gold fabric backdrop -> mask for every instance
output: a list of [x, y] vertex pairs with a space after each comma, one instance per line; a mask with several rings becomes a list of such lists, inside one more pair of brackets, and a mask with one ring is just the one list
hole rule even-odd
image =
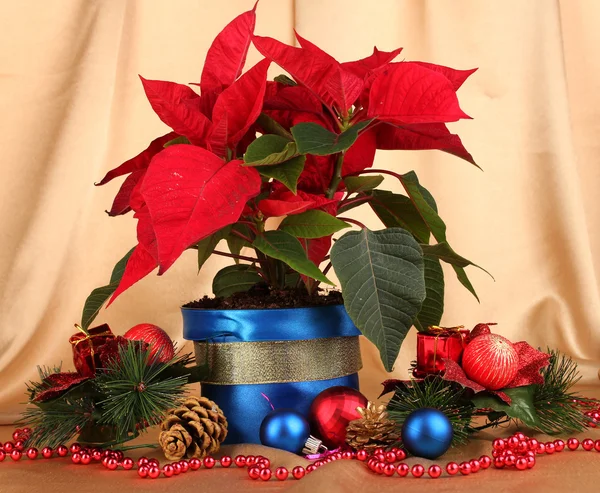
[[[557, 347], [577, 358], [586, 382], [596, 382], [600, 355], [600, 261], [600, 203], [596, 192], [600, 181], [600, 111], [599, 4], [594, 0], [376, 0], [260, 0], [256, 33], [293, 43], [293, 28], [343, 61], [368, 55], [375, 43], [381, 49], [405, 48], [401, 56], [465, 69], [480, 67], [459, 92], [462, 108], [475, 119], [452, 125], [485, 172], [442, 152], [379, 152], [375, 166], [404, 171], [414, 169], [436, 198], [455, 250], [494, 273], [495, 282], [473, 267], [468, 270], [482, 300], [479, 305], [448, 272], [444, 324], [473, 326], [476, 322], [499, 322], [498, 331], [514, 340], [526, 339], [533, 345]], [[135, 224], [131, 216], [109, 219], [105, 213], [119, 185], [93, 188], [105, 172], [141, 150], [165, 129], [148, 104], [137, 75], [186, 83], [198, 81], [205, 53], [216, 33], [237, 14], [252, 7], [253, 0], [37, 0], [3, 1], [0, 19], [0, 126], [1, 144], [0, 220], [0, 423], [12, 422], [22, 408], [25, 381], [36, 377], [37, 364], [72, 366], [68, 341], [89, 291], [107, 281], [113, 266], [135, 242]], [[119, 334], [141, 321], [159, 324], [181, 343], [180, 304], [210, 292], [212, 275], [226, 263], [226, 259], [212, 259], [198, 276], [192, 252], [185, 254], [164, 277], [147, 277], [98, 317]], [[374, 348], [364, 340], [361, 385], [368, 397], [375, 398], [386, 375]], [[406, 376], [416, 340], [412, 333], [404, 344], [394, 375]], [[361, 207], [359, 219], [372, 228], [380, 228], [373, 214]], [[249, 64], [260, 59], [253, 49]], [[386, 177], [389, 190], [399, 186]]]

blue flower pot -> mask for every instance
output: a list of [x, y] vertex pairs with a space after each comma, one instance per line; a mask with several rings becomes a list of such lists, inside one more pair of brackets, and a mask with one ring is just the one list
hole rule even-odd
[[312, 401], [322, 391], [333, 386], [348, 386], [358, 390], [358, 370], [362, 367], [358, 337], [360, 333], [347, 314], [343, 305], [304, 308], [224, 310], [182, 308], [184, 339], [195, 341], [196, 360], [199, 365], [208, 363], [209, 374], [201, 386], [201, 394], [216, 402], [227, 417], [229, 433], [224, 443], [260, 443], [259, 430], [264, 417], [272, 410], [271, 404], [276, 408], [292, 408], [307, 416]]

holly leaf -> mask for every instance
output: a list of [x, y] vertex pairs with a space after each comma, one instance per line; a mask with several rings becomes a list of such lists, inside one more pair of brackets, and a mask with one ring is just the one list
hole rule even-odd
[[299, 155], [295, 142], [281, 136], [272, 134], [267, 134], [259, 137], [250, 144], [244, 155], [244, 161], [247, 166], [269, 166], [285, 162]]
[[255, 239], [252, 246], [268, 256], [282, 261], [299, 273], [328, 284], [334, 285], [319, 269], [312, 261], [308, 259], [307, 254], [299, 240], [285, 231], [267, 231]]
[[386, 370], [391, 371], [400, 349], [401, 344], [420, 310], [426, 295], [423, 258], [421, 249], [410, 233], [400, 228], [390, 228], [374, 232], [366, 229], [346, 233], [333, 246], [331, 252], [331, 261], [341, 285], [346, 309], [355, 324], [369, 340], [377, 346]]
[[170, 127], [178, 134], [186, 136], [193, 143], [197, 145], [204, 145], [212, 127], [210, 120], [202, 112], [200, 108], [200, 97], [190, 87], [172, 82], [146, 79], [140, 76], [146, 95], [154, 111], [164, 123]]
[[527, 386], [507, 389], [503, 389], [503, 392], [510, 397], [511, 405], [503, 402], [497, 397], [492, 395], [480, 394], [476, 395], [472, 399], [473, 404], [478, 408], [490, 408], [496, 411], [504, 413], [510, 417], [520, 420], [529, 427], [538, 429], [542, 426], [535, 408], [534, 401], [534, 395], [537, 385], [531, 385]]
[[301, 123], [292, 127], [291, 132], [296, 142], [298, 152], [302, 154], [309, 154], [322, 156], [341, 152], [349, 148], [356, 141], [359, 132], [369, 125], [372, 120], [367, 120], [358, 123], [352, 126], [347, 130], [339, 134], [330, 131], [318, 124], [310, 122], [306, 123]]
[[349, 194], [356, 193], [365, 192], [370, 191], [374, 189], [382, 183], [384, 179], [383, 175], [368, 175], [364, 176], [349, 176], [344, 179], [344, 183]]
[[372, 197], [369, 203], [375, 213], [386, 227], [400, 227], [410, 232], [420, 243], [428, 243], [430, 236], [430, 231], [427, 225], [410, 199], [406, 196], [383, 190], [373, 190], [370, 195]]
[[371, 86], [369, 94], [369, 106], [367, 112], [368, 118], [375, 118], [394, 123], [408, 124], [420, 123], [451, 122], [470, 117], [461, 110], [453, 85], [444, 75], [414, 62], [391, 63], [378, 73]]
[[303, 170], [306, 159], [306, 156], [298, 156], [285, 162], [271, 166], [262, 166], [257, 169], [261, 176], [275, 179], [287, 187], [292, 193], [297, 194], [297, 188], [298, 180]]
[[231, 225], [224, 228], [205, 238], [198, 242], [197, 246], [198, 260], [198, 270], [199, 272], [206, 261], [212, 254], [218, 243], [223, 239], [227, 238], [231, 229]]
[[247, 54], [252, 38], [256, 22], [255, 5], [253, 9], [239, 15], [222, 30], [213, 41], [207, 53], [201, 77], [200, 85], [202, 93], [219, 93], [226, 87], [230, 86], [241, 74], [244, 66]]
[[133, 248], [114, 266], [111, 276], [109, 284], [98, 288], [94, 289], [87, 298], [84, 304], [81, 321], [81, 327], [86, 331], [98, 314], [101, 308], [104, 304], [116, 290], [123, 276], [126, 265], [134, 250]]
[[212, 289], [215, 296], [225, 298], [239, 292], [246, 292], [256, 284], [263, 280], [257, 271], [255, 266], [246, 264], [228, 266], [218, 271], [213, 280]]
[[422, 305], [414, 324], [418, 331], [425, 331], [431, 326], [439, 326], [444, 310], [444, 295], [445, 287], [443, 270], [440, 261], [436, 258], [429, 255], [424, 255], [424, 275], [426, 291], [426, 297]]
[[310, 210], [303, 213], [286, 217], [280, 225], [279, 229], [288, 233], [298, 238], [302, 238], [313, 239], [331, 235], [336, 232], [346, 228], [350, 227], [347, 223], [323, 211], [317, 210]]
[[181, 254], [185, 249], [226, 226], [235, 223], [239, 218], [248, 200], [259, 194], [261, 185], [260, 175], [255, 169], [242, 166], [242, 160], [233, 160], [225, 163], [214, 154], [200, 147], [185, 145], [174, 145], [164, 150], [153, 159], [143, 183], [141, 191], [149, 210], [158, 248], [159, 275], [165, 272]]

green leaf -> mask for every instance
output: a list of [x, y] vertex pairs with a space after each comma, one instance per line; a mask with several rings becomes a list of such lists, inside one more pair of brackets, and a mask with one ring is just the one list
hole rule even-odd
[[[227, 240], [228, 247], [231, 253], [237, 255], [241, 253], [242, 248], [251, 246], [251, 243], [236, 235], [230, 233], [226, 240]], [[251, 229], [245, 224], [241, 224], [237, 223], [231, 226], [232, 231], [236, 231], [244, 235], [249, 238], [251, 238]], [[238, 259], [234, 259], [236, 264], [240, 263]]]
[[534, 395], [537, 385], [525, 386], [501, 390], [511, 398], [511, 404], [509, 405], [502, 401], [497, 396], [486, 394], [477, 394], [472, 399], [473, 404], [478, 408], [490, 408], [496, 411], [505, 413], [512, 418], [518, 419], [528, 426], [534, 428], [539, 428], [541, 425], [534, 403]]
[[228, 236], [232, 226], [227, 226], [220, 230], [205, 238], [197, 243], [198, 259], [198, 271], [200, 271], [203, 265], [206, 261], [212, 254], [217, 245], [220, 241]]
[[297, 194], [297, 183], [301, 173], [303, 171], [306, 158], [305, 156], [298, 156], [285, 162], [271, 166], [262, 166], [258, 168], [260, 175], [266, 177], [276, 179], [287, 187], [292, 193]]
[[441, 242], [434, 245], [421, 245], [424, 254], [437, 258], [445, 262], [450, 264], [454, 267], [463, 268], [472, 265], [487, 273], [493, 280], [493, 276], [488, 271], [457, 254], [450, 246], [447, 242]]
[[280, 225], [279, 229], [299, 238], [306, 238], [310, 239], [319, 238], [330, 235], [342, 229], [350, 227], [347, 223], [323, 211], [317, 210], [310, 210], [303, 213], [286, 217]]
[[308, 257], [299, 240], [285, 231], [267, 231], [262, 235], [258, 236], [253, 243], [254, 247], [266, 255], [284, 262], [297, 272], [305, 275], [311, 278], [333, 285], [333, 284]]
[[212, 287], [214, 295], [218, 297], [228, 297], [235, 293], [242, 292], [246, 292], [256, 284], [263, 280], [253, 265], [243, 264], [228, 266], [220, 270], [214, 277]]
[[297, 84], [296, 82], [286, 75], [284, 74], [280, 74], [274, 78], [274, 81], [289, 86], [296, 86]]
[[99, 312], [99, 311], [104, 304], [116, 290], [120, 282], [128, 260], [134, 249], [133, 247], [114, 267], [111, 276], [109, 284], [95, 289], [91, 292], [85, 302], [82, 315], [81, 325], [84, 330], [87, 330]]
[[346, 233], [333, 246], [331, 252], [331, 261], [341, 284], [346, 310], [356, 325], [368, 339], [377, 346], [386, 370], [391, 371], [400, 349], [401, 344], [420, 310], [426, 295], [423, 258], [421, 249], [410, 233], [400, 228], [390, 228], [373, 232], [366, 229]]
[[386, 227], [400, 227], [409, 231], [421, 243], [429, 243], [430, 231], [427, 225], [410, 199], [406, 196], [383, 190], [375, 190], [370, 193], [372, 198], [369, 203], [374, 211]]
[[360, 131], [370, 124], [372, 120], [366, 120], [358, 123], [352, 126], [341, 134], [337, 134], [328, 130], [320, 125], [311, 122], [298, 124], [291, 128], [291, 132], [296, 142], [298, 151], [302, 154], [323, 155], [334, 154], [348, 149], [356, 140]]
[[372, 190], [378, 186], [382, 183], [384, 179], [383, 175], [368, 175], [364, 176], [349, 176], [344, 179], [344, 183], [346, 187], [349, 194], [368, 191]]
[[[446, 225], [438, 214], [434, 203], [432, 204], [433, 199], [431, 195], [425, 188], [420, 185], [417, 175], [412, 171], [401, 176], [401, 182], [414, 205], [436, 240], [440, 243], [446, 242]], [[479, 299], [463, 267], [453, 264], [453, 268], [459, 280], [475, 297], [479, 302]]]
[[190, 144], [190, 142], [187, 137], [183, 136], [179, 136], [167, 142], [163, 145], [163, 149], [173, 145], [180, 144]]
[[261, 136], [252, 142], [248, 147], [244, 156], [245, 165], [250, 166], [269, 166], [285, 162], [299, 155], [299, 153], [296, 147], [296, 143], [282, 136], [273, 134], [267, 134]]
[[444, 293], [445, 287], [443, 270], [440, 261], [436, 258], [428, 255], [424, 255], [424, 273], [426, 292], [426, 297], [423, 303], [420, 311], [414, 324], [418, 331], [425, 331], [431, 326], [437, 326], [440, 324], [444, 308]]

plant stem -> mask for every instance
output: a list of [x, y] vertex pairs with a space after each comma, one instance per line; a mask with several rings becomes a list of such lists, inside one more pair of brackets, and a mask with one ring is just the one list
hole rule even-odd
[[392, 176], [396, 178], [402, 182], [404, 178], [399, 174], [391, 171], [380, 169], [367, 169], [369, 170], [364, 170], [354, 173], [348, 176], [356, 176], [364, 174], [373, 173], [375, 173], [380, 174], [378, 173], [386, 174]]
[[253, 240], [248, 237], [242, 233], [238, 231], [234, 230], [232, 230], [231, 233], [232, 234], [239, 237], [239, 238], [243, 239], [249, 243], [252, 244]]
[[123, 451], [130, 450], [141, 448], [156, 448], [160, 447], [156, 444], [142, 444], [138, 445], [134, 445], [125, 447], [118, 447], [118, 451], [119, 450]]
[[364, 196], [360, 196], [350, 199], [346, 199], [344, 200], [340, 203], [340, 207], [347, 207], [356, 203], [362, 203], [367, 202], [371, 200], [371, 196], [367, 195], [362, 195]]
[[342, 217], [338, 217], [340, 220], [354, 224], [358, 226], [362, 229], [367, 229], [365, 225], [362, 223], [356, 220], [350, 218]]
[[327, 275], [328, 271], [332, 268], [332, 264], [333, 263], [329, 262], [328, 263], [324, 269], [323, 272], [324, 275]]
[[344, 157], [344, 153], [342, 151], [338, 156], [335, 164], [333, 176], [332, 177], [330, 183], [326, 192], [326, 197], [330, 199], [332, 198], [337, 190], [339, 184], [342, 179], [342, 169]]
[[513, 419], [509, 417], [502, 421], [493, 421], [482, 426], [471, 428], [474, 430], [479, 431], [492, 427], [501, 425], [509, 422]]
[[254, 263], [259, 262], [259, 259], [251, 257], [234, 254], [214, 250], [213, 252], [214, 254], [235, 259], [248, 261]]

